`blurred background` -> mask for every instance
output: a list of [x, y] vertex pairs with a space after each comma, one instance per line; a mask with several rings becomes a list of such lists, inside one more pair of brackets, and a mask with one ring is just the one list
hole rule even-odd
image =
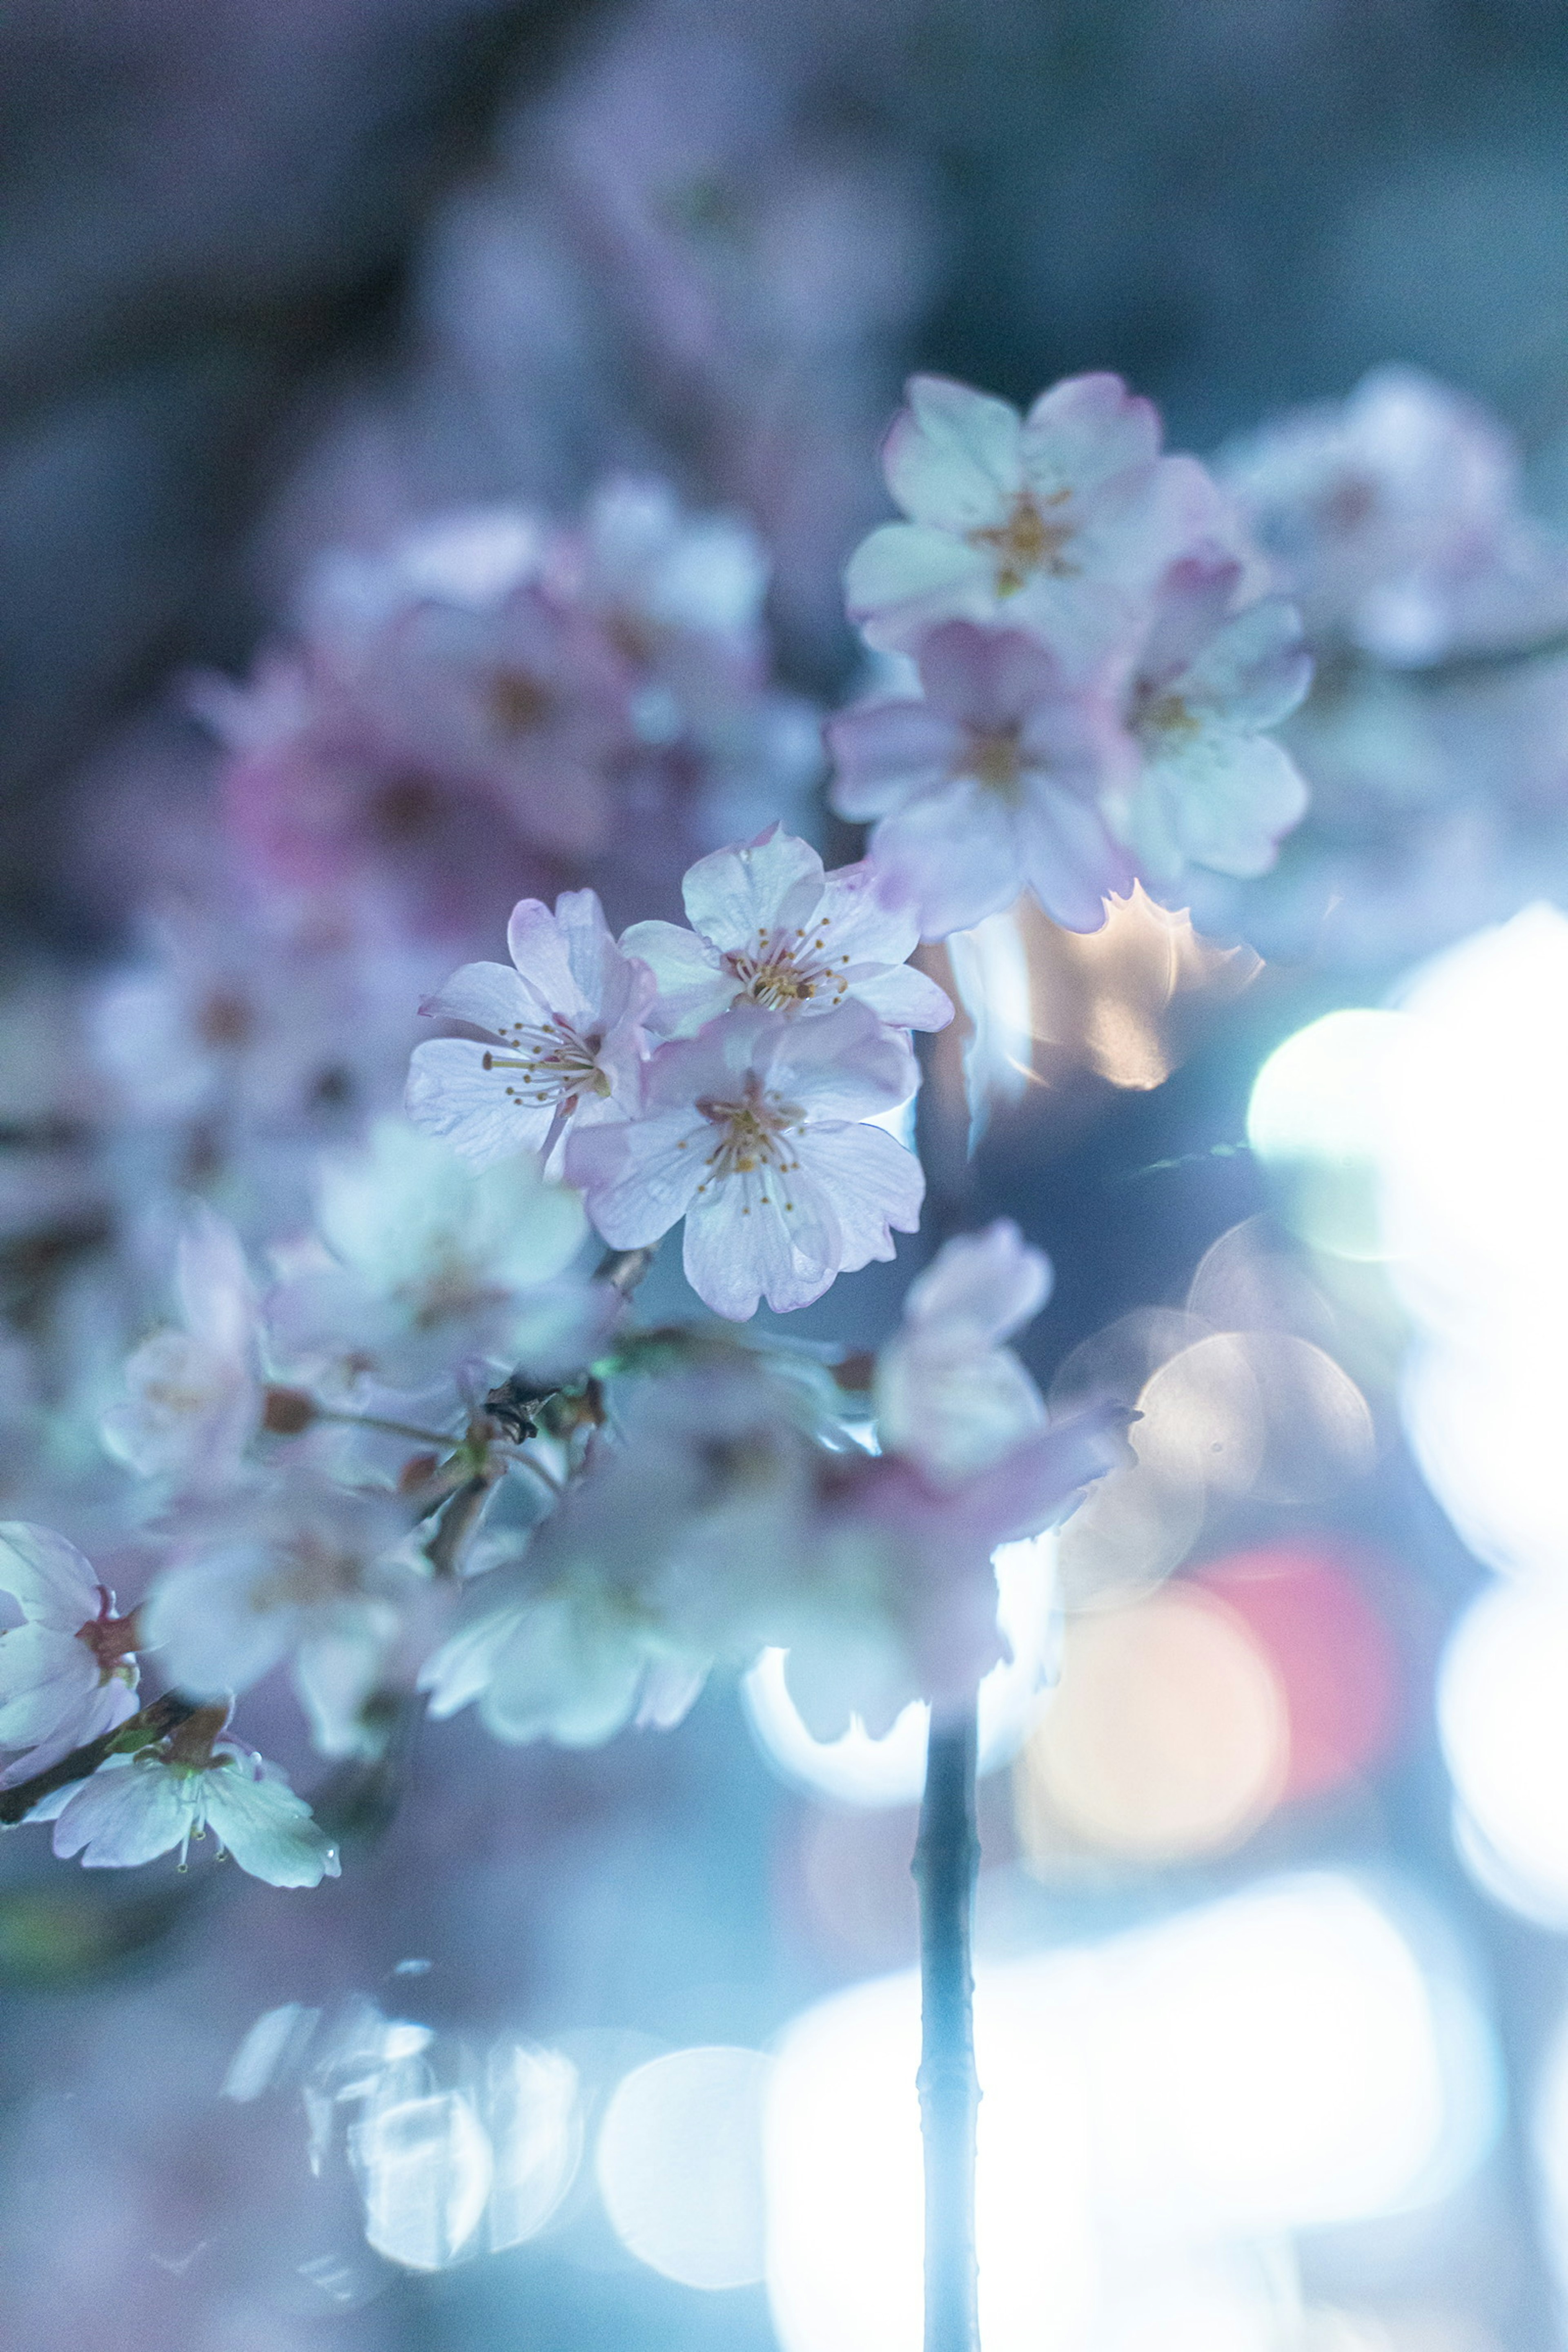
[[[867, 677], [841, 606], [844, 556], [885, 508], [875, 447], [911, 368], [943, 371], [1023, 402], [1061, 373], [1112, 367], [1162, 404], [1172, 445], [1206, 454], [1396, 362], [1487, 407], [1518, 447], [1522, 505], [1553, 545], [1568, 517], [1568, 17], [1543, 0], [15, 0], [0, 16], [0, 1501], [146, 1573], [95, 1429], [123, 1353], [164, 1311], [168, 1202], [201, 1190], [261, 1249], [307, 1217], [316, 1155], [397, 1102], [418, 999], [528, 891], [591, 878], [617, 920], [664, 911], [688, 856], [782, 812], [843, 858], [854, 837], [821, 814], [816, 720]], [[1134, 898], [1090, 940], [1023, 917], [979, 939], [965, 985], [990, 1103], [973, 1214], [1014, 1216], [1058, 1271], [1025, 1352], [1053, 1400], [1113, 1386], [1142, 1411], [1135, 1453], [1055, 1544], [1061, 1653], [1060, 1692], [1037, 1714], [994, 1695], [978, 1923], [986, 2352], [1541, 2352], [1568, 2340], [1568, 1517], [1560, 1475], [1568, 1289], [1568, 680], [1559, 646], [1522, 688], [1459, 685], [1435, 759], [1326, 755], [1316, 812], [1270, 881], [1172, 914]], [[89, 1879], [23, 1828], [0, 1848], [0, 2338], [33, 2352], [906, 2352], [918, 2286], [912, 1848], [923, 1729], [812, 1750], [767, 1666], [666, 1735], [630, 1733], [592, 1755], [497, 1747], [466, 1717], [429, 1729], [397, 1819], [312, 1897], [174, 1866]], [[454, 517], [572, 517], [610, 477], [651, 478], [750, 527], [768, 577], [743, 693], [707, 710], [700, 754], [654, 746], [622, 833], [581, 861], [395, 760], [307, 822], [286, 762], [290, 646], [353, 634], [396, 568], [447, 562]], [[913, 1259], [848, 1279], [789, 1328], [856, 1348], [884, 1334]], [[246, 1729], [310, 1783], [286, 1693], [258, 1692]], [[661, 1266], [650, 1311], [685, 1303]]]

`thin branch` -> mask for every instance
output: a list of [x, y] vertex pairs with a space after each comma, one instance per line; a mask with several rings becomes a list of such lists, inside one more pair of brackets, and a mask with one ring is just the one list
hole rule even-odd
[[113, 1749], [123, 1748], [128, 1736], [145, 1732], [149, 1744], [175, 1731], [198, 1711], [199, 1704], [171, 1692], [153, 1701], [115, 1728], [71, 1752], [51, 1767], [0, 1792], [0, 1824], [15, 1825], [24, 1821], [35, 1807], [62, 1787], [91, 1776]]
[[979, 2090], [974, 2054], [970, 1916], [979, 1854], [976, 1821], [977, 1720], [973, 1706], [961, 1720], [931, 1724], [925, 1787], [913, 1871], [920, 1896], [922, 2053], [918, 2082], [925, 2155], [925, 2352], [978, 2352], [977, 2285], [975, 2221], [975, 2153]]
[[455, 1489], [443, 1510], [440, 1521], [425, 1549], [435, 1578], [455, 1578], [458, 1572], [461, 1555], [476, 1527], [496, 1480], [493, 1473], [475, 1474]]

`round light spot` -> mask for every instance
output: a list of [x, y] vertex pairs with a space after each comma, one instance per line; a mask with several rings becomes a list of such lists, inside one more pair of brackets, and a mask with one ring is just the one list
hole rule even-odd
[[686, 2285], [713, 2291], [760, 2282], [765, 2270], [762, 2146], [763, 2105], [772, 2062], [756, 2050], [714, 2045], [674, 2052], [637, 2068], [621, 2083], [608, 2105], [595, 2159], [600, 2189], [612, 2224], [626, 2249], [651, 2268]]

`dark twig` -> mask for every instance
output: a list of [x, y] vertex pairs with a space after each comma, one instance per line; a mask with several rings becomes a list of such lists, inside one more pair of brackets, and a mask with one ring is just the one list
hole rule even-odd
[[198, 1712], [199, 1703], [172, 1693], [152, 1701], [121, 1725], [71, 1752], [54, 1765], [11, 1788], [0, 1791], [0, 1824], [14, 1825], [23, 1822], [33, 1809], [60, 1788], [91, 1776], [113, 1750], [123, 1750], [135, 1739], [145, 1746], [170, 1735]]
[[979, 2097], [973, 2039], [970, 1916], [979, 1855], [976, 1820], [977, 1720], [973, 1707], [959, 1720], [931, 1725], [925, 1781], [913, 1872], [919, 1893], [922, 1997], [922, 2054], [918, 2081], [925, 2153], [925, 2352], [978, 2352], [974, 2152]]

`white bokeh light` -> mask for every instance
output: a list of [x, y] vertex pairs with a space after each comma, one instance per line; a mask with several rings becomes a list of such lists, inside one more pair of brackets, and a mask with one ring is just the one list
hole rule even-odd
[[[1096, 1947], [981, 1967], [977, 1989], [982, 2335], [990, 2352], [1097, 2352], [1116, 2307], [1116, 2276], [1102, 2273], [1102, 2243], [1179, 2250], [1370, 2218], [1441, 2197], [1479, 2160], [1494, 2126], [1495, 2062], [1474, 2005], [1366, 1890], [1347, 1878], [1323, 1874], [1286, 1879]], [[914, 2073], [918, 2045], [918, 1988], [911, 1974], [859, 1986], [806, 2013], [784, 2038], [768, 2116], [768, 2284], [784, 2352], [916, 2352], [920, 2338], [921, 2163]], [[1274, 2340], [1229, 2305], [1238, 2346]], [[1143, 2340], [1124, 2311], [1124, 2338]]]
[[[917, 1804], [924, 1786], [929, 1709], [918, 1702], [904, 1708], [885, 1735], [873, 1739], [858, 1723], [836, 1741], [814, 1740], [789, 1696], [785, 1676], [785, 1652], [769, 1649], [744, 1678], [741, 1687], [748, 1717], [765, 1751], [796, 1784], [840, 1801], [870, 1808]], [[993, 1559], [998, 1588], [998, 1622], [1013, 1653], [1010, 1661], [994, 1668], [981, 1684], [978, 1713], [981, 1775], [998, 1769], [1017, 1753], [1039, 1708], [1054, 1652], [1055, 1538], [1047, 1535], [1000, 1547]]]
[[761, 2162], [763, 2105], [772, 2061], [758, 2051], [727, 2045], [683, 2049], [652, 2060], [626, 2076], [612, 2096], [601, 2131], [595, 2160], [600, 2190], [612, 2227], [627, 2250], [653, 2269], [688, 2286], [716, 2291], [755, 2284], [764, 2276], [764, 2189]]
[[1491, 1891], [1549, 1925], [1568, 1926], [1568, 1821], [1562, 1796], [1568, 1777], [1568, 1588], [1539, 1580], [1489, 1591], [1471, 1604], [1451, 1635], [1438, 1681], [1438, 1717], [1442, 1744], [1461, 1811], [1461, 1845], [1468, 1862]]

